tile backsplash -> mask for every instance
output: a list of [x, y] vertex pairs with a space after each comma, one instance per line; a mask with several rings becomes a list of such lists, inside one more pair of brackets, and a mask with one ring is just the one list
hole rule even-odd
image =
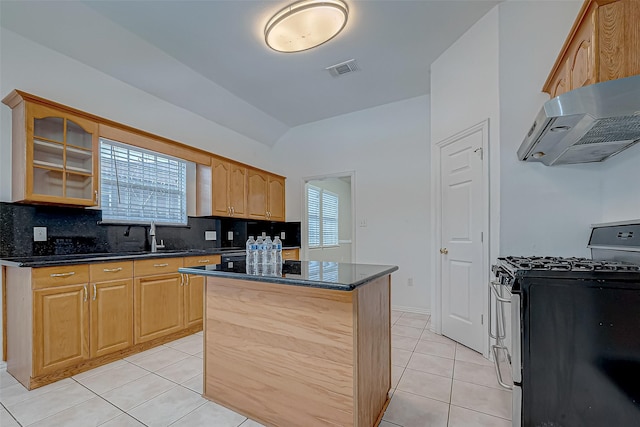
[[[99, 224], [102, 217], [101, 210], [65, 207], [33, 205], [0, 202], [0, 258], [25, 257], [33, 256], [115, 252], [135, 252], [149, 250], [150, 244], [148, 237], [149, 226], [141, 225]], [[284, 246], [300, 246], [300, 222], [289, 223], [212, 217], [188, 217], [188, 225], [181, 227], [157, 225], [156, 241], [163, 240], [167, 250], [224, 248], [225, 247], [244, 247], [248, 234], [257, 235], [263, 232], [272, 236], [285, 232]], [[33, 237], [33, 227], [47, 227], [47, 241], [36, 242]], [[205, 240], [205, 231], [216, 231], [217, 240]]]

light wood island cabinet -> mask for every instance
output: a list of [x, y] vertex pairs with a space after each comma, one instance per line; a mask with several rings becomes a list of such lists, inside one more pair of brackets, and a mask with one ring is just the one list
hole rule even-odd
[[583, 5], [574, 23], [544, 86], [543, 91], [549, 93], [552, 98], [574, 89], [596, 83], [640, 74], [640, 2], [636, 0], [586, 0]]

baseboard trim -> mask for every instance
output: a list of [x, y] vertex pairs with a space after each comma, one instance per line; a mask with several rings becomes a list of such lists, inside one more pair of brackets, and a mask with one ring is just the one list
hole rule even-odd
[[392, 310], [394, 310], [412, 313], [430, 315], [432, 310], [428, 309], [418, 308], [414, 307], [404, 306], [392, 305]]

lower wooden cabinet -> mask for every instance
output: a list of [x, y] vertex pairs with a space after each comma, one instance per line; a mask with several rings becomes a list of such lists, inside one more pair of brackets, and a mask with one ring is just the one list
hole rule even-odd
[[204, 277], [179, 274], [178, 268], [185, 266], [216, 264], [220, 262], [219, 254], [184, 258], [164, 258], [39, 268], [6, 267], [5, 271], [7, 314], [7, 370], [27, 388], [32, 389], [200, 330], [203, 324], [203, 299]]
[[134, 298], [135, 304], [134, 339], [136, 344], [152, 340], [178, 331], [183, 329], [183, 278], [178, 272], [171, 274], [137, 278], [134, 284], [135, 294]]
[[134, 345], [133, 336], [133, 278], [113, 281], [93, 283], [91, 291], [90, 318], [90, 356], [94, 358], [129, 348]]
[[[33, 292], [34, 313], [33, 372], [34, 376], [44, 375], [82, 362], [89, 358], [89, 321], [88, 284], [78, 284], [37, 290]], [[14, 344], [9, 341], [9, 345]]]

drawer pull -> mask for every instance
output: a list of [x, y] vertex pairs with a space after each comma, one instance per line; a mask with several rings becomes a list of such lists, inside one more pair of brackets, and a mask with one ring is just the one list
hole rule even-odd
[[71, 276], [75, 274], [75, 272], [69, 272], [65, 273], [60, 273], [50, 274], [50, 277], [66, 277]]
[[198, 260], [198, 263], [208, 263], [211, 261], [208, 259], [204, 259], [206, 260]]
[[103, 269], [103, 271], [108, 273], [111, 272], [118, 272], [123, 270], [122, 266], [117, 268], [107, 269]]
[[168, 263], [163, 263], [161, 264], [155, 264], [152, 266], [157, 267], [165, 267], [169, 265]]

